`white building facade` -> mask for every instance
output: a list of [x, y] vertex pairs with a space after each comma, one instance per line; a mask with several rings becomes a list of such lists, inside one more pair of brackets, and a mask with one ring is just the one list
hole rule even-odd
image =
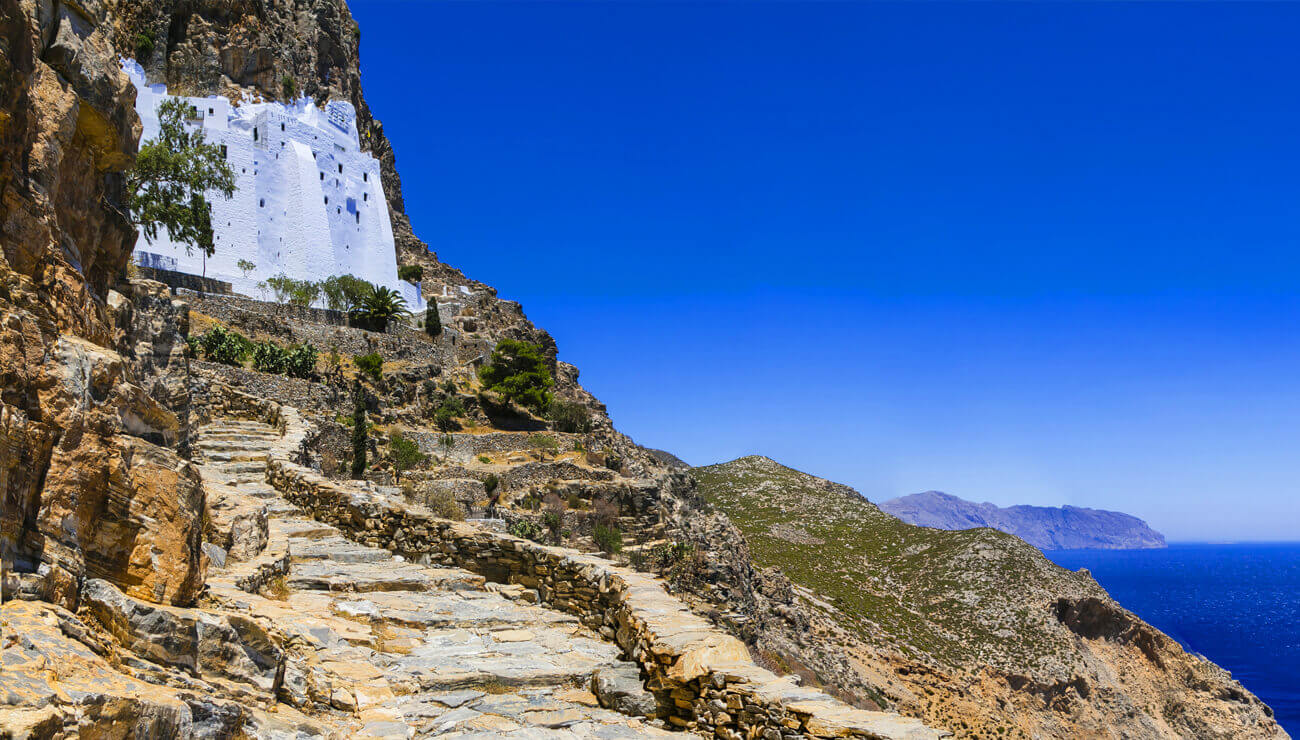
[[[355, 110], [347, 101], [329, 101], [322, 112], [306, 97], [291, 105], [270, 102], [233, 105], [225, 96], [183, 97], [198, 112], [190, 125], [201, 126], [209, 143], [220, 146], [234, 174], [237, 188], [231, 199], [210, 193], [215, 253], [205, 261], [201, 250], [173, 242], [164, 230], [135, 249], [139, 264], [229, 281], [235, 292], [254, 297], [265, 297], [258, 283], [279, 274], [309, 282], [347, 274], [399, 291], [414, 313], [426, 308], [418, 287], [398, 278], [394, 240], [378, 161], [360, 149]], [[143, 123], [142, 141], [154, 138], [159, 132], [157, 108], [168, 97], [165, 84], [148, 85], [141, 66], [127, 59], [122, 66], [137, 89], [136, 109]], [[250, 270], [241, 269], [240, 262], [256, 265]]]

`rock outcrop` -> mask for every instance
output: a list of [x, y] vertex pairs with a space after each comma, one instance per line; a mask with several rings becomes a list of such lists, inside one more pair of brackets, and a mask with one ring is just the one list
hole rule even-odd
[[[721, 539], [699, 545], [720, 550], [699, 566], [725, 583], [738, 614], [726, 616], [744, 630], [757, 621], [756, 651], [811, 677], [963, 735], [1004, 737], [1285, 738], [1268, 707], [1215, 664], [1186, 652], [1176, 642], [1114, 602], [1087, 573], [1064, 571], [1020, 539], [989, 529], [950, 531], [911, 526], [883, 512], [852, 489], [787, 468], [767, 458], [749, 457], [723, 464], [694, 469], [703, 497], [740, 527], [748, 548], [721, 550]], [[747, 602], [734, 565], [742, 551], [760, 571], [756, 593]]]
[[878, 504], [881, 510], [913, 525], [949, 530], [957, 530], [987, 527], [1014, 535], [1043, 550], [1073, 549], [1141, 549], [1166, 547], [1165, 537], [1138, 518], [1124, 513], [1071, 506], [1047, 507], [1023, 505], [1000, 507], [990, 503], [975, 503], [942, 492], [931, 491], [888, 500]]

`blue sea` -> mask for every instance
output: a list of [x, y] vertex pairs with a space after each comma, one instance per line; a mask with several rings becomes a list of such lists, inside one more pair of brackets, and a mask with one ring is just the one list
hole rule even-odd
[[1121, 604], [1181, 643], [1185, 648], [1203, 655], [1231, 672], [1234, 677], [1273, 708], [1280, 725], [1291, 735], [1300, 739], [1300, 543], [1278, 544], [1171, 544], [1167, 549], [1118, 551], [1096, 550], [1048, 551], [1046, 556], [1066, 569], [1088, 568], [1099, 583]]

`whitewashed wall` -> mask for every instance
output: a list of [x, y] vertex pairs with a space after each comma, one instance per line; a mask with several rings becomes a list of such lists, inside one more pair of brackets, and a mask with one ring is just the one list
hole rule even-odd
[[[360, 147], [353, 106], [345, 101], [330, 101], [322, 111], [307, 97], [289, 105], [271, 102], [234, 105], [222, 96], [183, 98], [196, 107], [208, 142], [224, 146], [238, 188], [232, 200], [210, 193], [216, 253], [205, 261], [200, 250], [187, 250], [163, 232], [156, 241], [144, 241], [135, 248], [138, 261], [230, 282], [237, 293], [264, 298], [256, 284], [280, 273], [296, 279], [318, 281], [334, 275], [350, 274], [401, 292], [412, 312], [422, 311], [426, 305], [417, 287], [398, 279], [394, 240], [378, 162]], [[159, 133], [157, 106], [169, 97], [163, 84], [148, 84], [141, 66], [127, 59], [122, 66], [137, 89], [136, 109], [143, 123], [142, 142]], [[243, 259], [257, 267], [245, 274], [237, 265]]]

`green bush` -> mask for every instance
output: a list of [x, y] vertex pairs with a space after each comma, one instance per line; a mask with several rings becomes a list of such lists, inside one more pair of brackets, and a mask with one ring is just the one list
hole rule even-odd
[[479, 369], [479, 376], [488, 390], [498, 393], [508, 401], [518, 403], [537, 412], [543, 412], [552, 400], [548, 389], [555, 385], [548, 366], [539, 346], [526, 342], [506, 339], [501, 341], [491, 355], [490, 362]]
[[491, 458], [485, 455], [478, 455], [477, 458], [480, 463], [487, 464], [491, 464], [492, 461]]
[[359, 370], [369, 376], [377, 382], [382, 378], [383, 358], [377, 353], [372, 352], [368, 354], [354, 356], [353, 360]]
[[283, 96], [285, 100], [291, 101], [295, 98], [297, 89], [296, 82], [292, 76], [286, 73], [282, 78], [282, 84]]
[[489, 474], [483, 481], [486, 493], [490, 495], [499, 487], [499, 478], [494, 474]]
[[310, 344], [305, 343], [294, 347], [287, 352], [285, 359], [285, 374], [298, 378], [310, 378], [314, 375], [318, 354], [317, 350]]
[[403, 265], [398, 268], [398, 275], [399, 279], [415, 284], [419, 284], [423, 276], [423, 267], [420, 265]]
[[135, 45], [136, 60], [143, 64], [149, 60], [152, 56], [155, 46], [152, 32], [146, 29], [136, 35], [135, 41]]
[[205, 358], [211, 361], [234, 366], [241, 366], [253, 350], [253, 343], [237, 331], [229, 330], [220, 326], [214, 326], [199, 338], [198, 344]]
[[558, 401], [552, 403], [547, 411], [548, 418], [552, 421], [557, 431], [568, 433], [587, 433], [591, 431], [591, 415], [589, 410], [583, 403], [568, 401]]
[[253, 368], [260, 372], [279, 374], [284, 374], [287, 368], [288, 352], [273, 343], [267, 342], [259, 342], [254, 345], [252, 356]]
[[598, 524], [594, 527], [593, 536], [594, 540], [603, 552], [612, 554], [621, 552], [623, 545], [621, 531], [616, 527]]
[[554, 452], [559, 450], [559, 443], [555, 438], [548, 435], [540, 434], [533, 434], [528, 437], [527, 442], [535, 448], [541, 450]]
[[544, 528], [536, 522], [529, 519], [518, 519], [510, 524], [507, 531], [514, 536], [539, 542], [543, 541], [542, 540]]
[[419, 450], [418, 445], [397, 432], [393, 432], [390, 436], [389, 445], [395, 479], [400, 482], [400, 477], [402, 472], [413, 468], [429, 458]]

